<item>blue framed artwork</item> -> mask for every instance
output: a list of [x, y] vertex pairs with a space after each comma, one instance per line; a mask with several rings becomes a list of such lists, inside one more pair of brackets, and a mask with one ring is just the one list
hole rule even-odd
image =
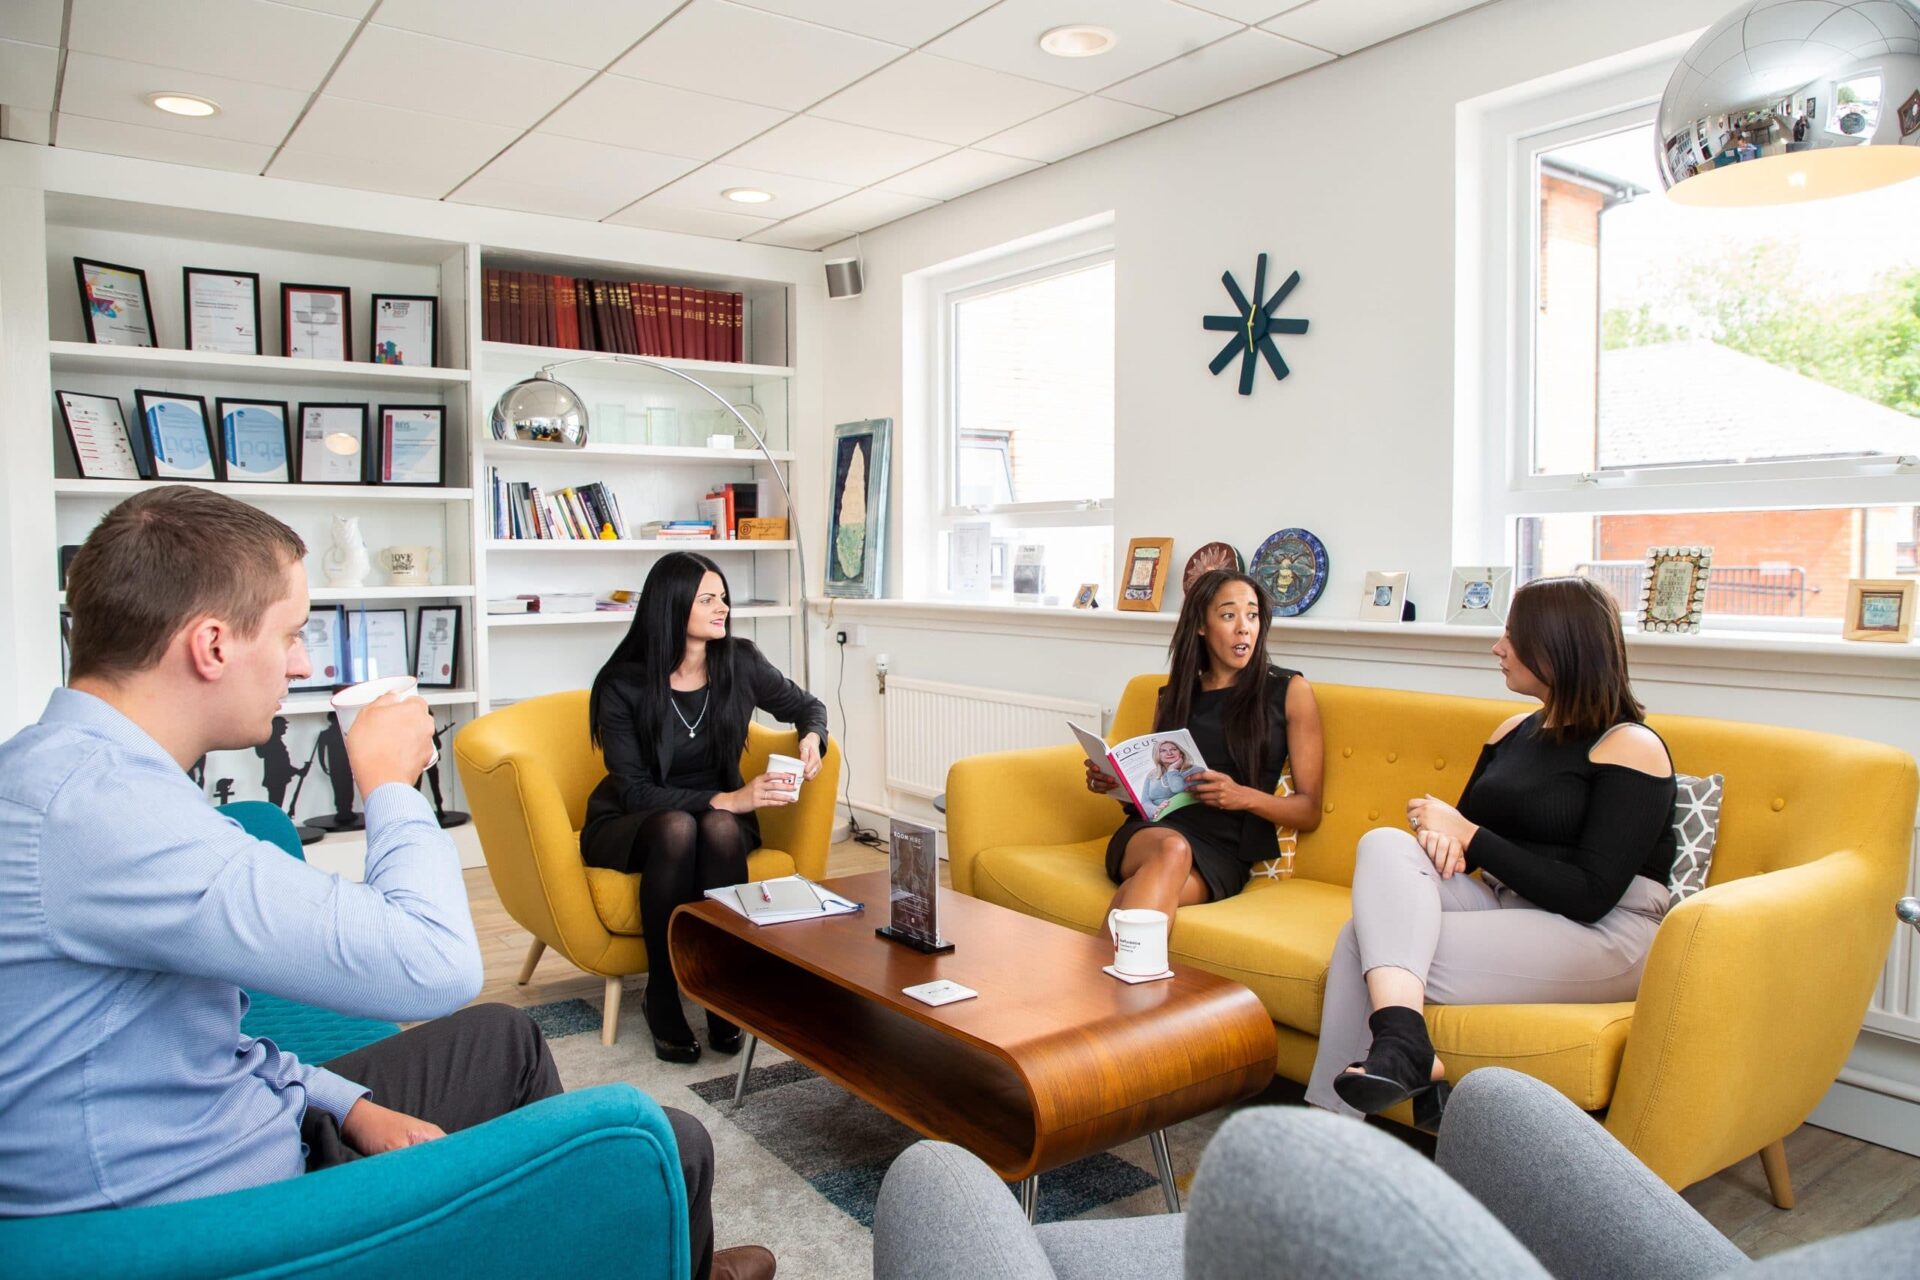
[[833, 466], [825, 592], [831, 598], [878, 598], [884, 595], [892, 419], [881, 418], [837, 425], [834, 431]]
[[227, 480], [286, 483], [292, 480], [291, 460], [292, 440], [287, 402], [222, 397], [215, 400]]

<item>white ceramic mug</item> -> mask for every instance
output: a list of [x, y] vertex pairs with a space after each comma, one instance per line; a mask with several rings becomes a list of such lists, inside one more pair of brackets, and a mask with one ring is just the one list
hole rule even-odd
[[[401, 675], [380, 678], [355, 684], [342, 689], [333, 694], [330, 703], [340, 723], [343, 737], [349, 732], [361, 709], [389, 693], [398, 694], [402, 699], [419, 696], [416, 677]], [[438, 760], [438, 749], [434, 748], [425, 768], [431, 768]]]
[[387, 546], [378, 555], [378, 563], [387, 574], [391, 585], [423, 586], [431, 583], [430, 559], [433, 548], [423, 545]]
[[772, 774], [789, 774], [795, 779], [790, 795], [797, 800], [801, 785], [805, 778], [805, 763], [795, 757], [775, 754], [769, 757], [766, 773]]
[[1167, 971], [1169, 918], [1165, 912], [1148, 909], [1114, 909], [1108, 913], [1107, 926], [1115, 947], [1114, 970], [1130, 976], [1154, 976]]

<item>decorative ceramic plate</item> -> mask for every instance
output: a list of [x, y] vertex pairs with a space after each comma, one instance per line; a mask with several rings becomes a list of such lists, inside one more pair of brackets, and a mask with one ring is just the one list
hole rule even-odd
[[1275, 602], [1274, 617], [1293, 617], [1305, 612], [1319, 599], [1324, 589], [1328, 572], [1328, 554], [1319, 537], [1304, 529], [1290, 528], [1278, 531], [1263, 542], [1253, 556], [1251, 573], [1271, 594]]
[[1184, 591], [1190, 590], [1195, 580], [1203, 573], [1217, 569], [1244, 570], [1244, 564], [1240, 553], [1228, 543], [1215, 541], [1206, 544], [1193, 553], [1184, 567], [1182, 587]]

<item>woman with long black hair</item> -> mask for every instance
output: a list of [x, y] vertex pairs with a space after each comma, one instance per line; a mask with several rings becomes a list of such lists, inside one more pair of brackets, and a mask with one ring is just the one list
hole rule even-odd
[[[1161, 910], [1172, 920], [1177, 907], [1220, 900], [1242, 891], [1254, 863], [1276, 856], [1277, 825], [1310, 832], [1319, 824], [1323, 766], [1320, 715], [1310, 684], [1298, 672], [1269, 664], [1265, 650], [1273, 603], [1256, 579], [1235, 570], [1212, 570], [1200, 576], [1186, 594], [1170, 648], [1170, 675], [1160, 694], [1153, 726], [1155, 733], [1187, 728], [1209, 768], [1188, 779], [1185, 789], [1201, 802], [1177, 809], [1158, 822], [1147, 822], [1128, 804], [1126, 819], [1110, 840], [1106, 858], [1107, 875], [1119, 886], [1112, 906]], [[1096, 791], [1113, 791], [1114, 782], [1088, 761], [1087, 787]], [[1283, 769], [1291, 764], [1293, 792], [1285, 798], [1274, 794]]]
[[[750, 641], [731, 635], [727, 581], [713, 560], [687, 551], [665, 554], [649, 572], [630, 630], [595, 677], [589, 704], [589, 729], [609, 772], [590, 797], [580, 846], [586, 865], [640, 873], [639, 907], [650, 972], [642, 1002], [658, 1058], [673, 1062], [695, 1062], [702, 1052], [683, 1011], [667, 950], [667, 922], [675, 906], [700, 900], [705, 890], [746, 882], [748, 854], [761, 843], [755, 810], [793, 803], [800, 782], [816, 776], [829, 732], [825, 705], [781, 674]], [[756, 708], [795, 725], [804, 778], [768, 773], [743, 781], [738, 762]], [[707, 1043], [718, 1053], [734, 1053], [742, 1042], [738, 1026], [709, 1014]]]

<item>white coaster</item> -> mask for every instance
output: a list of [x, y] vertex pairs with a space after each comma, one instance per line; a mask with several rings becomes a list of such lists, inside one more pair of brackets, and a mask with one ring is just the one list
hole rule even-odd
[[1168, 979], [1175, 976], [1174, 972], [1170, 969], [1157, 974], [1143, 976], [1126, 974], [1119, 971], [1111, 965], [1103, 966], [1102, 971], [1113, 977], [1131, 985]]

